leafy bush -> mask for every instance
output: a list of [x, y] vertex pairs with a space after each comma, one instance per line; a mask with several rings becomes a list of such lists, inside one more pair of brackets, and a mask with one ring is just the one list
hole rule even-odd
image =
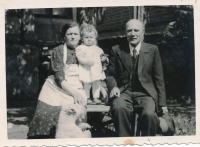
[[39, 68], [38, 70], [39, 64], [39, 53], [37, 48], [33, 46], [28, 45], [24, 46], [20, 45], [7, 45], [6, 48], [6, 74], [7, 94], [7, 98], [8, 102], [14, 98], [18, 100], [23, 99], [37, 99], [38, 90], [39, 86]]

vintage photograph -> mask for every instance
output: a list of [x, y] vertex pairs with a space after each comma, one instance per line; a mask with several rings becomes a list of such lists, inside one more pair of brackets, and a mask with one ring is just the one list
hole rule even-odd
[[193, 5], [163, 5], [159, 6], [123, 6], [89, 7], [34, 8], [20, 9], [5, 9], [5, 42], [6, 64], [6, 87], [7, 121], [7, 139], [12, 140], [25, 139], [23, 140], [42, 139], [81, 138], [102, 138], [125, 137], [196, 136], [196, 113], [195, 68], [194, 19], [194, 10]]

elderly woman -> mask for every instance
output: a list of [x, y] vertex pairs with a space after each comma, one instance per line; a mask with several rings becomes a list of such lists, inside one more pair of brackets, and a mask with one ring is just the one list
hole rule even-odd
[[[47, 138], [55, 138], [55, 131], [57, 122], [61, 107], [63, 103], [73, 104], [74, 103], [78, 103], [82, 105], [86, 104], [87, 100], [84, 94], [82, 83], [78, 80], [78, 63], [75, 54], [75, 49], [78, 45], [80, 40], [80, 32], [78, 24], [75, 22], [70, 22], [63, 26], [62, 35], [66, 41], [64, 45], [60, 45], [53, 50], [51, 59], [52, 67], [56, 74], [49, 76], [44, 84], [39, 96], [36, 111], [32, 121], [29, 127], [28, 139], [32, 139], [34, 138], [38, 139]], [[101, 88], [103, 96], [107, 96], [106, 95], [105, 89]]]

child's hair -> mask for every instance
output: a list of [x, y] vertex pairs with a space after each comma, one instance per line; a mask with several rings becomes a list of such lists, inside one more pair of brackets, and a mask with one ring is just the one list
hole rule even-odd
[[96, 29], [93, 25], [89, 24], [83, 24], [82, 26], [81, 24], [80, 33], [81, 31], [81, 36], [83, 36], [83, 33], [86, 32], [92, 32], [92, 30], [95, 34], [97, 39], [98, 35], [98, 33]]

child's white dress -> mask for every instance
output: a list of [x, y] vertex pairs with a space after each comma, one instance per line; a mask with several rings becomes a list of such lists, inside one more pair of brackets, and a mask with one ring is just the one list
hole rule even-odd
[[[77, 58], [82, 57], [82, 59], [85, 64], [84, 64], [80, 62], [79, 65], [79, 78], [83, 83], [83, 85], [85, 92], [87, 98], [90, 98], [90, 90], [92, 86], [93, 99], [94, 98], [99, 98], [100, 92], [101, 79], [102, 80], [104, 80], [106, 77], [102, 67], [101, 58], [100, 60], [100, 55], [103, 54], [103, 50], [100, 48], [94, 45], [92, 46], [81, 45], [76, 48], [76, 54]], [[88, 65], [87, 64], [87, 63], [91, 61], [95, 62], [94, 63], [92, 66]]]
[[104, 80], [106, 77], [104, 72], [102, 68], [102, 64], [101, 62], [100, 55], [103, 54], [103, 50], [97, 46], [95, 45], [91, 46], [81, 45], [76, 48], [76, 55], [77, 57], [81, 56], [84, 57], [85, 60], [88, 61], [90, 60], [94, 62], [94, 65], [92, 66], [84, 65], [80, 63], [79, 66], [79, 77], [80, 81], [87, 83], [89, 83], [100, 80]]

